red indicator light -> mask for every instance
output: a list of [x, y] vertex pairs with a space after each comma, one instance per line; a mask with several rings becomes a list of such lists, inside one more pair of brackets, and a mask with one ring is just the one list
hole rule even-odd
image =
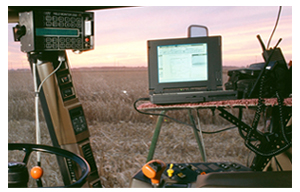
[[85, 42], [89, 42], [91, 40], [89, 38], [85, 38]]

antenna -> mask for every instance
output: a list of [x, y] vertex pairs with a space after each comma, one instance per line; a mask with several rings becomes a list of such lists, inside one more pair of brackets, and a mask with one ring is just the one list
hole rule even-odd
[[270, 43], [276, 29], [278, 24], [281, 12], [282, 8], [282, 6], [279, 6], [279, 9], [277, 19], [273, 30], [269, 38], [268, 45], [267, 43], [267, 48], [269, 48]]
[[264, 44], [259, 34], [258, 33], [257, 37], [261, 45], [263, 52], [266, 51], [265, 45]]

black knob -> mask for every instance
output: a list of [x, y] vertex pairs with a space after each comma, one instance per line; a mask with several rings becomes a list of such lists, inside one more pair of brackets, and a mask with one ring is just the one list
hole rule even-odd
[[13, 26], [14, 41], [20, 41], [20, 38], [26, 34], [26, 28], [23, 24], [23, 26], [17, 25], [14, 27]]
[[29, 181], [29, 176], [27, 168], [25, 163], [21, 162], [8, 162], [8, 187], [10, 188], [14, 188], [23, 187], [21, 188], [27, 187], [28, 179]]

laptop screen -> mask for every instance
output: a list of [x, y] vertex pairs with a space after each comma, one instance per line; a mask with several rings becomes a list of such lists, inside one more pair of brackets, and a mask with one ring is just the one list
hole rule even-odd
[[222, 89], [222, 69], [221, 36], [211, 36], [207, 37], [180, 38], [176, 39], [166, 39], [148, 40], [148, 65], [149, 87], [149, 91], [152, 93], [159, 93], [189, 90], [218, 90]]
[[207, 47], [207, 43], [193, 43], [191, 44], [164, 45], [157, 47], [158, 61], [158, 82], [161, 83], [181, 82], [204, 81], [208, 80], [208, 70]]

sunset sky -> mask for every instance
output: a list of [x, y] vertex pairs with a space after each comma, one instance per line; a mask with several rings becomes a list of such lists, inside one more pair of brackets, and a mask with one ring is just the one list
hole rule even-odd
[[[262, 61], [261, 53], [262, 51], [256, 35], [260, 34], [266, 45], [275, 24], [279, 8], [278, 6], [176, 6], [148, 6], [144, 7], [133, 7], [129, 8], [101, 10], [95, 11], [95, 49], [81, 54], [75, 54], [68, 50], [71, 67], [86, 67], [119, 66], [147, 66], [147, 56], [146, 41], [152, 39], [157, 39], [187, 37], [187, 27], [193, 24], [204, 25], [209, 28], [209, 35], [222, 35], [223, 63], [224, 66], [245, 66], [253, 63]], [[279, 38], [283, 39], [279, 46], [283, 52], [287, 62], [292, 59], [292, 6], [283, 6], [280, 19], [277, 28], [270, 45], [272, 47], [275, 45]], [[8, 69], [15, 68], [29, 68], [26, 55], [20, 51], [20, 42], [13, 42], [12, 27], [17, 24], [8, 24]]]

